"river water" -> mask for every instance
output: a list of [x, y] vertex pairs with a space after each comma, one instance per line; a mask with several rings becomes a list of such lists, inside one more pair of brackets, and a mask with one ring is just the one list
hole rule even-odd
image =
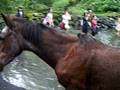
[[[53, 69], [50, 67], [34, 54], [32, 52], [24, 51], [21, 55], [16, 58], [15, 59], [15, 60], [5, 67], [3, 72], [1, 73], [0, 82], [0, 90], [64, 90], [64, 89], [57, 81], [57, 79]], [[119, 37], [115, 34], [114, 30], [110, 30], [106, 31], [101, 31], [94, 37], [106, 44], [112, 45], [115, 46], [120, 46], [120, 37]], [[77, 33], [80, 31], [70, 31], [73, 33]]]

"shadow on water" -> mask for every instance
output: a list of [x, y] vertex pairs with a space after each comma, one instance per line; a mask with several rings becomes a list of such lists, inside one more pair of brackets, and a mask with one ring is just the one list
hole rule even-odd
[[5, 81], [2, 77], [1, 72], [0, 74], [0, 90], [27, 90], [25, 89], [20, 87], [14, 86], [16, 85], [10, 84], [10, 83]]

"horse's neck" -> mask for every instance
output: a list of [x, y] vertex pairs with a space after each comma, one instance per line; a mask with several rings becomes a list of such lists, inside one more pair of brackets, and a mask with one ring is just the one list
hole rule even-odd
[[69, 49], [75, 42], [75, 40], [73, 39], [67, 39], [67, 37], [61, 35], [57, 35], [56, 33], [48, 31], [46, 31], [42, 33], [42, 38], [41, 42], [39, 42], [40, 44], [38, 48], [39, 50], [36, 52], [38, 56], [42, 59], [53, 68], [55, 68], [55, 67], [59, 60], [65, 56]]

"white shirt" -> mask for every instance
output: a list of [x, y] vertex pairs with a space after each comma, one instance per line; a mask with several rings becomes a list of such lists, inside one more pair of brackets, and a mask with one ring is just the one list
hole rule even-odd
[[53, 22], [53, 14], [52, 13], [48, 13], [46, 17], [44, 18], [43, 23], [44, 24], [48, 24], [46, 23], [52, 24]]
[[52, 13], [48, 13], [47, 16], [49, 19], [53, 19], [53, 14]]
[[69, 24], [69, 20], [71, 20], [71, 15], [69, 13], [65, 13], [67, 14], [62, 15], [62, 22], [66, 24]]

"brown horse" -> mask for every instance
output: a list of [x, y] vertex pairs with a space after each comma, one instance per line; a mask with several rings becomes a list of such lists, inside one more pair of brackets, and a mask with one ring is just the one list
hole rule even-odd
[[2, 14], [2, 16], [5, 22], [7, 27], [5, 31], [0, 33], [0, 67], [1, 69], [10, 62], [24, 50], [27, 50], [32, 51], [36, 54], [55, 70], [55, 72], [58, 78], [58, 81], [64, 86], [66, 90], [120, 90], [120, 48], [116, 48], [114, 47], [108, 46], [87, 35], [83, 35], [79, 34], [79, 39], [76, 35], [72, 35], [58, 31], [53, 28], [50, 28], [44, 25], [39, 23], [35, 23], [28, 21], [25, 20], [21, 18], [18, 18], [14, 16], [6, 16]]

